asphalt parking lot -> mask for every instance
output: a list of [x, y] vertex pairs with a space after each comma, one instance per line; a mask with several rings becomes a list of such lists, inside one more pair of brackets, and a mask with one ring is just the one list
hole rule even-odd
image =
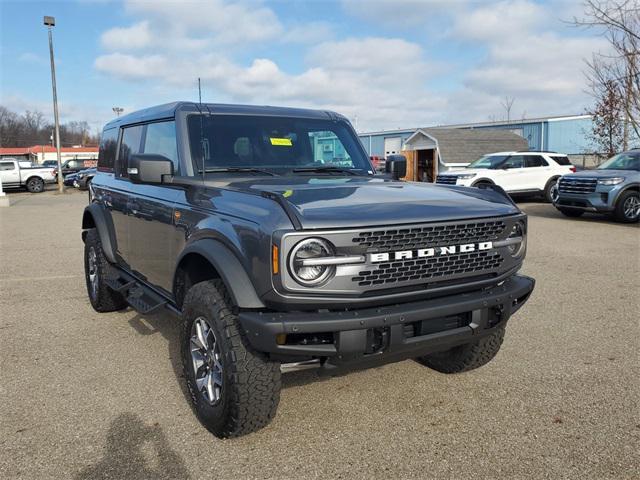
[[319, 381], [313, 371], [286, 375], [278, 415], [268, 428], [240, 439], [221, 441], [209, 434], [195, 419], [185, 398], [177, 348], [178, 323], [165, 313], [144, 317], [131, 310], [110, 314], [96, 314], [89, 305], [84, 284], [79, 218], [88, 198], [82, 191], [59, 195], [51, 191], [41, 194], [11, 193], [12, 207], [0, 209], [0, 478], [348, 478], [638, 478], [640, 434], [640, 284], [640, 228], [593, 217], [566, 220], [550, 205], [524, 201], [521, 206], [530, 216], [529, 250], [524, 272], [538, 279], [532, 299], [510, 322], [503, 348], [494, 361], [482, 369], [455, 376], [442, 375], [410, 361]]

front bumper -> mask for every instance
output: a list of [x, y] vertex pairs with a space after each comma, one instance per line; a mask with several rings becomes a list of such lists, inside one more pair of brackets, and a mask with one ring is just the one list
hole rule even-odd
[[615, 202], [621, 190], [621, 186], [604, 186], [598, 185], [595, 192], [585, 194], [581, 194], [561, 192], [558, 194], [558, 198], [554, 204], [557, 208], [561, 208], [581, 210], [591, 212], [600, 212], [604, 213], [613, 211], [615, 207]]
[[328, 357], [332, 365], [369, 366], [417, 357], [463, 344], [492, 333], [495, 329], [505, 324], [513, 313], [527, 301], [535, 285], [534, 279], [520, 275], [513, 275], [501, 284], [490, 289], [426, 300], [381, 307], [366, 308], [346, 311], [306, 312], [285, 312], [271, 313], [244, 311], [239, 314], [239, 319], [253, 348], [259, 351], [289, 357]]

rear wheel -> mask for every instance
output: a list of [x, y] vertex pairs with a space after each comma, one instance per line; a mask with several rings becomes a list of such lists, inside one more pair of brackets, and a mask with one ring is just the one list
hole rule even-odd
[[559, 194], [558, 193], [558, 188], [557, 186], [558, 178], [553, 178], [548, 181], [546, 185], [543, 193], [544, 199], [547, 203], [556, 203], [558, 199]]
[[614, 212], [614, 216], [617, 221], [628, 223], [638, 222], [640, 218], [640, 193], [635, 191], [628, 191], [622, 193], [616, 204]]
[[232, 309], [232, 304], [222, 282], [213, 280], [199, 283], [190, 288], [185, 298], [183, 312], [183, 325], [181, 342], [184, 374], [194, 409], [201, 423], [216, 436], [222, 438], [241, 436], [263, 428], [274, 418], [279, 403], [281, 383], [280, 364], [269, 360], [264, 354], [253, 350]]
[[448, 350], [417, 358], [418, 362], [441, 373], [461, 373], [481, 367], [493, 359], [498, 352], [502, 344], [505, 331], [505, 327], [500, 327], [490, 335], [484, 337], [473, 342], [452, 348]]
[[26, 186], [27, 190], [32, 193], [39, 193], [43, 191], [44, 189], [44, 182], [41, 178], [37, 177], [33, 177], [29, 179], [28, 180]]
[[568, 217], [579, 217], [583, 215], [584, 211], [576, 209], [572, 209], [561, 208], [557, 209], [564, 215]]

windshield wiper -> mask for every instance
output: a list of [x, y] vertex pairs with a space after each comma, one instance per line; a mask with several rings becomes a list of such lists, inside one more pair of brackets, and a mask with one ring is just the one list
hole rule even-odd
[[303, 167], [297, 168], [292, 169], [292, 172], [297, 173], [325, 173], [323, 172], [332, 173], [345, 173], [351, 175], [357, 175], [359, 174], [352, 169], [339, 167]]
[[208, 168], [204, 170], [199, 170], [198, 173], [235, 173], [260, 173], [265, 175], [274, 176], [278, 176], [276, 173], [256, 168], [248, 167], [220, 167], [218, 168]]

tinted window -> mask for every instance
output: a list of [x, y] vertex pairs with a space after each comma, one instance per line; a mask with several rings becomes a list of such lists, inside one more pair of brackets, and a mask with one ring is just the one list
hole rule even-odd
[[122, 139], [117, 162], [118, 168], [118, 175], [122, 177], [128, 177], [127, 168], [128, 162], [130, 155], [140, 153], [140, 147], [142, 136], [143, 126], [139, 125], [138, 126], [128, 127], [123, 129]]
[[504, 162], [500, 165], [500, 168], [523, 168], [524, 164], [524, 156], [520, 155], [515, 155], [510, 157]]
[[13, 170], [15, 169], [15, 164], [12, 162], [0, 162], [0, 170], [4, 171]]
[[506, 155], [485, 155], [479, 159], [469, 164], [466, 168], [483, 168], [494, 169], [504, 162], [504, 160], [509, 157]]
[[147, 125], [147, 129], [145, 137], [144, 150], [144, 154], [160, 154], [172, 160], [174, 164], [174, 172], [179, 171], [176, 136], [175, 122], [170, 121], [168, 122], [160, 122]]
[[196, 170], [223, 168], [255, 168], [272, 171], [276, 173], [286, 173], [297, 168], [319, 168], [334, 167], [358, 169], [365, 172], [371, 169], [368, 159], [359, 148], [357, 138], [344, 123], [325, 120], [312, 120], [282, 117], [234, 116], [207, 116], [191, 115], [188, 120], [190, 150]]
[[529, 167], [539, 167], [548, 166], [548, 164], [544, 158], [542, 156], [538, 155], [529, 155], [525, 157], [526, 159], [526, 166]]
[[100, 145], [98, 163], [98, 167], [100, 170], [113, 171], [115, 163], [117, 143], [118, 129], [116, 128], [105, 130], [104, 129]]
[[75, 169], [82, 168], [85, 166], [84, 165], [83, 161], [79, 160], [71, 160], [67, 162], [66, 167], [66, 168]]
[[551, 156], [551, 157], [556, 163], [560, 165], [567, 166], [571, 165], [571, 163], [568, 157], [564, 156]]

